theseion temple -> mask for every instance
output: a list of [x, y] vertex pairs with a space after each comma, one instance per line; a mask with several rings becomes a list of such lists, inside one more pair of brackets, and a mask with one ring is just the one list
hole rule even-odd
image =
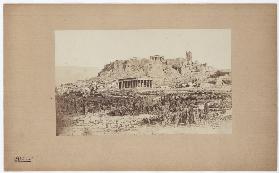
[[152, 79], [148, 78], [126, 78], [122, 79], [119, 79], [118, 82], [119, 89], [132, 88], [152, 88]]

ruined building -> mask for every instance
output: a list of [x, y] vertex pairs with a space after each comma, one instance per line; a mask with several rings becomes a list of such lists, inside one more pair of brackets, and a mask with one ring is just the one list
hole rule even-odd
[[186, 51], [186, 55], [187, 65], [193, 64], [192, 63], [192, 52], [190, 51]]
[[156, 55], [152, 56], [150, 56], [150, 60], [158, 61], [157, 60], [163, 61], [164, 60], [164, 56]]
[[152, 88], [152, 79], [148, 78], [126, 78], [122, 79], [119, 79], [118, 81], [119, 89], [132, 88]]

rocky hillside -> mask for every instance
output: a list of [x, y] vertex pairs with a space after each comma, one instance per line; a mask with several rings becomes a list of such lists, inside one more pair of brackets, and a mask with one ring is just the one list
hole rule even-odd
[[76, 82], [72, 83], [63, 84], [57, 87], [56, 88], [57, 93], [63, 93], [72, 91], [76, 91], [84, 93], [88, 93], [105, 90], [118, 88], [118, 79], [124, 78], [139, 77], [141, 78], [146, 77], [153, 79], [153, 88], [168, 87], [173, 88], [196, 87], [206, 88], [223, 87], [227, 87], [231, 88], [231, 74], [230, 70], [219, 70], [212, 67], [204, 63], [200, 63], [196, 61], [192, 63], [192, 58], [184, 58], [164, 59], [164, 57], [157, 55], [150, 57], [150, 59], [144, 58], [133, 58], [126, 60], [117, 60], [106, 65], [104, 67], [98, 74], [98, 76], [87, 80], [80, 80]]
[[182, 84], [186, 84], [190, 82], [203, 81], [211, 75], [217, 71], [206, 64], [201, 64], [197, 62], [189, 62], [184, 58], [169, 59], [159, 60], [154, 60], [143, 58], [142, 59], [138, 58], [133, 58], [128, 60], [117, 60], [111, 63], [106, 65], [98, 74], [98, 78], [102, 80], [110, 83], [116, 80], [121, 78], [134, 77], [151, 77], [153, 80], [154, 86], [158, 87], [161, 86], [168, 86], [173, 87]]

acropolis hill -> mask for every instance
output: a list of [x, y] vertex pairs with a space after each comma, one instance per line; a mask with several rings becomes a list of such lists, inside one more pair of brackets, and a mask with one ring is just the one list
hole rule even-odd
[[185, 88], [189, 87], [206, 88], [210, 88], [231, 86], [231, 74], [230, 70], [224, 70], [216, 69], [206, 64], [195, 61], [190, 51], [186, 51], [184, 57], [172, 58], [168, 58], [159, 55], [155, 55], [145, 58], [134, 57], [126, 60], [117, 60], [105, 65], [103, 69], [99, 72], [97, 77], [93, 77], [88, 80], [81, 80], [74, 83], [64, 84], [57, 88], [58, 90], [63, 92], [69, 90], [92, 90], [92, 87], [98, 90], [115, 89], [121, 88], [119, 84], [121, 80], [129, 78], [138, 79], [148, 79], [151, 81], [149, 87], [156, 88]]
[[154, 87], [167, 86], [172, 87], [176, 87], [180, 85], [191, 83], [206, 83], [211, 81], [209, 80], [216, 80], [209, 77], [213, 75], [219, 70], [209, 66], [205, 63], [200, 63], [196, 61], [193, 61], [192, 54], [191, 52], [186, 51], [185, 56], [178, 58], [168, 58], [168, 59], [163, 56], [157, 55], [151, 56], [148, 58], [139, 58], [135, 57], [128, 60], [117, 60], [106, 65], [98, 74], [98, 78], [105, 82], [112, 82], [119, 79], [124, 78], [129, 78], [134, 77], [138, 78], [143, 77], [147, 77], [153, 79]]

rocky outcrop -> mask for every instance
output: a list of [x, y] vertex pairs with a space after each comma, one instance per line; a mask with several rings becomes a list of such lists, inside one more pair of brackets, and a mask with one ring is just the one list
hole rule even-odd
[[159, 61], [151, 59], [139, 58], [133, 58], [128, 60], [117, 60], [108, 64], [98, 73], [98, 77], [104, 81], [111, 82], [118, 79], [130, 77], [149, 77], [153, 79], [154, 86], [157, 87], [164, 86], [168, 86], [172, 87], [178, 84], [182, 83], [186, 83], [194, 81], [202, 81], [206, 78], [215, 73], [216, 70], [213, 68], [206, 65], [208, 64], [201, 64], [197, 62], [194, 63], [185, 58], [165, 59]]
[[133, 78], [131, 77], [146, 78], [144, 77], [152, 78], [153, 82], [153, 87], [158, 88], [171, 88], [194, 87], [210, 88], [215, 87], [221, 86], [226, 86], [230, 87], [232, 83], [231, 80], [231, 74], [230, 70], [219, 70], [207, 65], [206, 63], [200, 63], [197, 61], [192, 62], [192, 56], [191, 52], [186, 52], [186, 58], [171, 58], [167, 59], [160, 55], [150, 56], [150, 58], [133, 58], [126, 60], [117, 60], [105, 65], [103, 69], [98, 73], [98, 76], [87, 80], [82, 80], [72, 83], [64, 84], [56, 88], [57, 93], [68, 93], [72, 91], [77, 92], [85, 93], [89, 94], [90, 93], [104, 90], [113, 89], [113, 90], [118, 88], [118, 79], [125, 78]]

